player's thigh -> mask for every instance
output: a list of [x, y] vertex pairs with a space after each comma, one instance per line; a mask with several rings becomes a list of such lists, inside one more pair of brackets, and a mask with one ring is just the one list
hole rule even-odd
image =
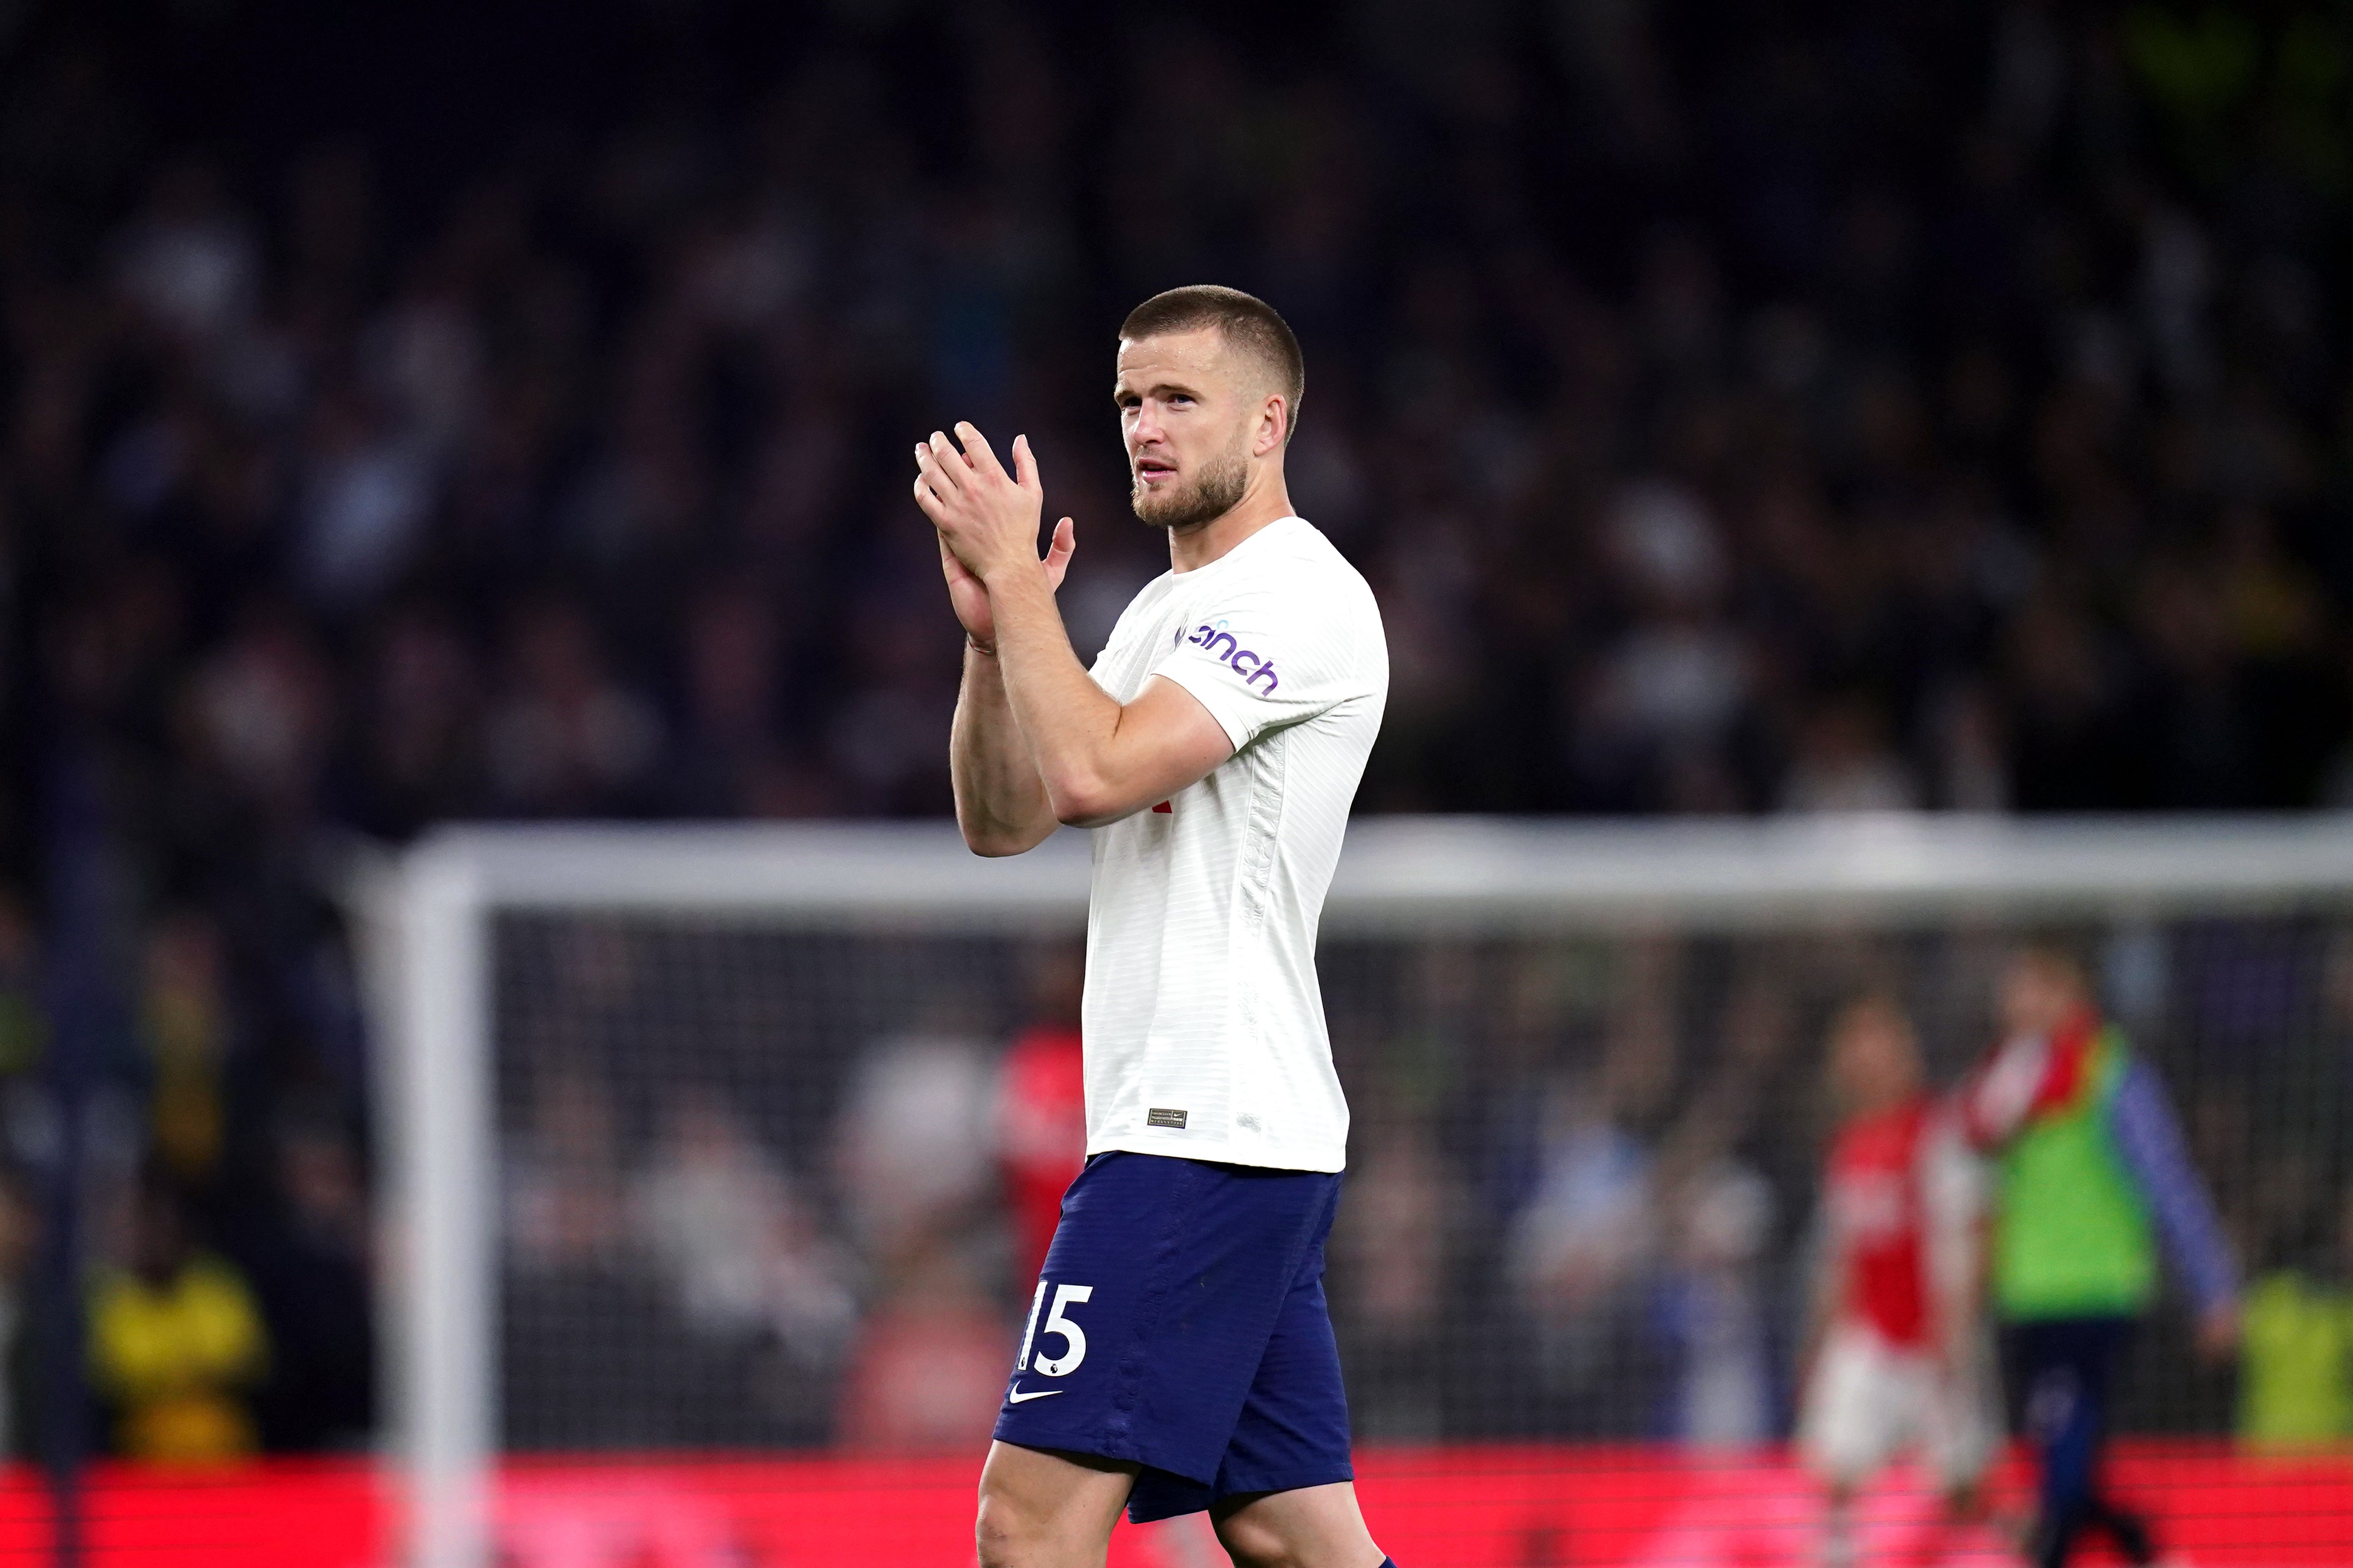
[[1230, 1496], [1212, 1507], [1212, 1519], [1220, 1542], [1240, 1568], [1377, 1568], [1385, 1559], [1363, 1521], [1353, 1483], [1344, 1481], [1264, 1494]]
[[1947, 1495], [1966, 1494], [1979, 1487], [2000, 1447], [2001, 1418], [1989, 1346], [1980, 1340], [1963, 1347], [1948, 1373], [1933, 1390], [1934, 1420], [1925, 1449]]
[[1314, 1488], [1354, 1479], [1350, 1424], [1337, 1348], [1322, 1283], [1320, 1260], [1287, 1293], [1215, 1478], [1217, 1495], [1271, 1493]]
[[992, 1444], [980, 1479], [976, 1534], [983, 1563], [1018, 1563], [1024, 1568], [1076, 1568], [1101, 1563], [1114, 1523], [1134, 1481], [1137, 1466], [1089, 1455], [1046, 1451], [999, 1441]]
[[1820, 1352], [1808, 1387], [1799, 1429], [1799, 1448], [1810, 1468], [1822, 1480], [1841, 1487], [1858, 1487], [1892, 1458], [1909, 1435], [1917, 1394], [1901, 1361], [1866, 1333], [1841, 1329], [1832, 1332]]

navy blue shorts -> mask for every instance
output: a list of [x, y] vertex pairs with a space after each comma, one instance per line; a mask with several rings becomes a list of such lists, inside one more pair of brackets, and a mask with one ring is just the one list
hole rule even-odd
[[1230, 1495], [1277, 1491], [1353, 1479], [1347, 1410], [1321, 1277], [1342, 1178], [1336, 1173], [1271, 1170], [1127, 1152], [1095, 1155], [1066, 1193], [995, 1437], [1030, 1448], [1071, 1451], [1142, 1465], [1127, 1510], [1136, 1523], [1200, 1510]]

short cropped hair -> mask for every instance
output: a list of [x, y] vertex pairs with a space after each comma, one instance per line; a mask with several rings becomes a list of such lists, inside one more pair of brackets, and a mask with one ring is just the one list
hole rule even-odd
[[1119, 331], [1122, 340], [1136, 340], [1217, 326], [1227, 343], [1258, 358], [1275, 375], [1275, 389], [1286, 397], [1286, 443], [1295, 427], [1304, 388], [1303, 357], [1293, 332], [1274, 308], [1245, 292], [1217, 285], [1191, 285], [1166, 290], [1144, 301], [1130, 312]]

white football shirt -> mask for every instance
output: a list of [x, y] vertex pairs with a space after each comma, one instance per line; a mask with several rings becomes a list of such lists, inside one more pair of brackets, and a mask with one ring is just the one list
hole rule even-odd
[[1120, 702], [1133, 701], [1155, 674], [1181, 684], [1218, 719], [1237, 747], [1231, 758], [1170, 800], [1094, 831], [1083, 1016], [1088, 1153], [1120, 1150], [1287, 1169], [1335, 1172], [1343, 1167], [1349, 1113], [1333, 1064], [1314, 956], [1317, 928], [1353, 799], [1378, 729], [1388, 689], [1388, 661], [1379, 611], [1366, 582], [1310, 522], [1292, 516], [1268, 525], [1212, 563], [1149, 583], [1123, 614], [1091, 673]]

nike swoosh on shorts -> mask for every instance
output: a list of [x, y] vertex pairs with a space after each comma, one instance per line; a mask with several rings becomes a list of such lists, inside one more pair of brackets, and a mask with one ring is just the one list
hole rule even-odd
[[1053, 1396], [1069, 1391], [1061, 1389], [1037, 1391], [1025, 1394], [1019, 1391], [1017, 1384], [1008, 1394], [1007, 1403], [1016, 1405], [1039, 1398]]

